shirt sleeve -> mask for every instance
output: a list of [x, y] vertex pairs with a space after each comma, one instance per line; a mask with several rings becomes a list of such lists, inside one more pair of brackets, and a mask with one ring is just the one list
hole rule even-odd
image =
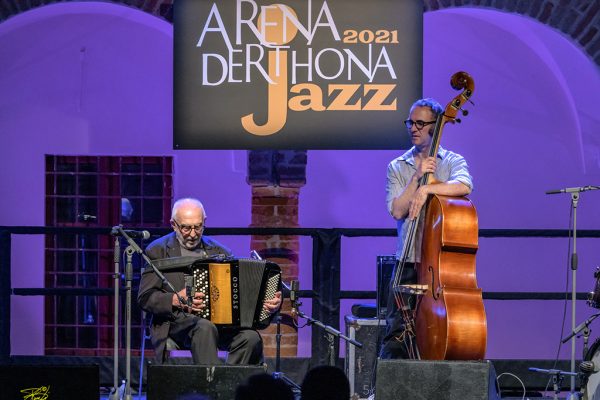
[[449, 180], [455, 180], [467, 185], [472, 191], [473, 187], [473, 180], [469, 172], [468, 166], [466, 160], [461, 156], [455, 153], [450, 160], [450, 175]]
[[387, 169], [386, 196], [386, 200], [388, 212], [392, 215], [392, 205], [394, 198], [398, 197], [402, 192], [406, 186], [406, 179], [400, 172], [398, 164], [395, 159], [394, 161], [390, 162]]

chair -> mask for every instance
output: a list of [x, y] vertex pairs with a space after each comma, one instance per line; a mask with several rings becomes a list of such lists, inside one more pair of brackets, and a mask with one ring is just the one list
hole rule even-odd
[[172, 357], [182, 356], [191, 357], [191, 352], [189, 349], [181, 348], [179, 346], [174, 340], [168, 337], [166, 343], [165, 349], [162, 358], [163, 362]]
[[[138, 393], [142, 393], [142, 387], [144, 367], [145, 355], [145, 349], [146, 341], [151, 338], [151, 334], [149, 328], [152, 322], [152, 315], [145, 312], [143, 312], [142, 317], [142, 328], [141, 351], [140, 361], [139, 376], [139, 382]], [[172, 356], [174, 352], [179, 351], [187, 351], [191, 358], [191, 351], [181, 349], [173, 339], [167, 338], [166, 346], [163, 355], [162, 360], [163, 362]]]

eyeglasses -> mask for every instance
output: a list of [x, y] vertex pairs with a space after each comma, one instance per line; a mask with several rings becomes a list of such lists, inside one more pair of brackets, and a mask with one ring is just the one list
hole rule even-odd
[[419, 131], [424, 128], [424, 127], [432, 124], [436, 122], [435, 120], [433, 121], [428, 121], [428, 122], [420, 120], [414, 121], [409, 119], [404, 121], [404, 123], [407, 129], [411, 129], [413, 125], [415, 125]]
[[203, 232], [204, 228], [204, 225], [200, 224], [196, 225], [180, 225], [177, 221], [173, 220], [173, 222], [183, 234], [190, 234], [192, 230], [199, 234]]

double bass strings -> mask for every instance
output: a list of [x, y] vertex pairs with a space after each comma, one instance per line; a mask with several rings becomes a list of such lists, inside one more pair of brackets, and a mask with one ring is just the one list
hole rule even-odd
[[[408, 258], [409, 250], [412, 245], [416, 232], [419, 218], [415, 218], [410, 223], [407, 239], [404, 244], [403, 248], [402, 259], [398, 261], [395, 270], [392, 290], [394, 291], [394, 296], [397, 308], [401, 313], [404, 321], [405, 327], [401, 335], [395, 339], [406, 345], [408, 356], [411, 359], [419, 359], [418, 352], [414, 339], [416, 335], [415, 328], [415, 317], [414, 310], [410, 310], [410, 304], [406, 304], [405, 299], [403, 295], [403, 291], [401, 279]], [[411, 296], [407, 296], [409, 300]]]

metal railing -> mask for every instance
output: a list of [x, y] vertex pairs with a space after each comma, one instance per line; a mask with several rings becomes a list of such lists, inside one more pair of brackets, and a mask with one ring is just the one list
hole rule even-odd
[[[330, 228], [207, 228], [205, 234], [215, 236], [283, 235], [312, 237], [312, 290], [299, 290], [299, 297], [312, 298], [312, 317], [339, 330], [340, 310], [340, 299], [376, 299], [376, 291], [349, 291], [341, 290], [341, 245], [343, 237], [394, 237], [397, 233], [395, 229]], [[113, 296], [113, 288], [66, 288], [62, 289], [42, 288], [12, 288], [11, 273], [11, 241], [13, 235], [68, 234], [85, 234], [108, 235], [111, 227], [100, 228], [0, 226], [0, 361], [10, 358], [10, 307], [11, 295], [28, 296], [68, 295], [81, 296], [89, 295], [102, 296]], [[553, 238], [569, 236], [569, 230], [509, 229], [481, 229], [478, 236], [486, 238], [517, 237], [542, 237]], [[499, 300], [565, 300], [565, 292], [483, 292], [484, 299]], [[327, 364], [328, 343], [319, 335], [312, 335], [312, 360], [314, 365]], [[600, 238], [600, 230], [578, 230], [578, 238]], [[162, 235], [168, 233], [170, 229], [148, 228], [153, 235]], [[578, 293], [577, 300], [586, 300], [587, 293]]]

